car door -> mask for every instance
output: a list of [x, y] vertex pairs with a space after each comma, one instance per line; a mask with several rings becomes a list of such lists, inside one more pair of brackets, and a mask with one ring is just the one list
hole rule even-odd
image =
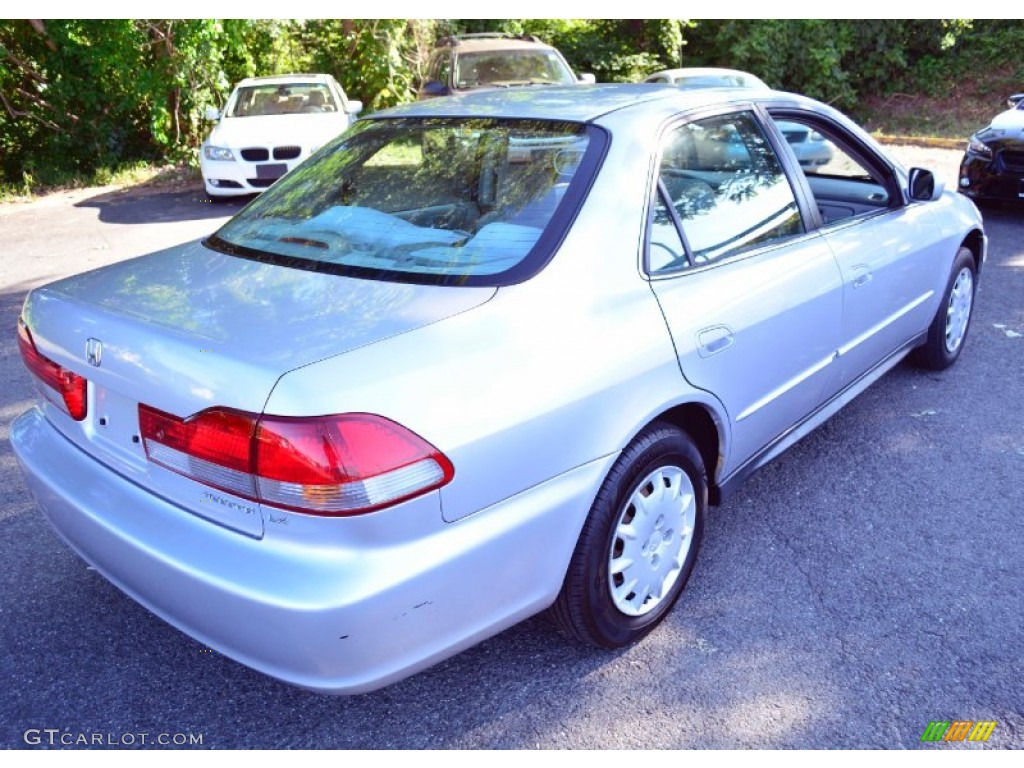
[[839, 392], [901, 348], [928, 327], [934, 313], [936, 285], [935, 248], [942, 235], [920, 222], [921, 205], [904, 205], [897, 177], [887, 162], [844, 127], [824, 116], [789, 110], [770, 111], [780, 127], [799, 125], [823, 135], [831, 144], [832, 154], [827, 163], [801, 171], [821, 217], [821, 232], [835, 256], [843, 277], [843, 305], [842, 332], [833, 378], [827, 387], [829, 395]]
[[663, 140], [647, 244], [647, 271], [675, 344], [682, 373], [689, 382], [714, 394], [725, 406], [731, 426], [731, 448], [723, 469], [727, 475], [785, 433], [820, 406], [839, 338], [842, 306], [842, 279], [832, 252], [822, 237], [805, 226], [806, 209], [802, 209], [778, 156], [752, 110], [687, 121], [671, 129]]

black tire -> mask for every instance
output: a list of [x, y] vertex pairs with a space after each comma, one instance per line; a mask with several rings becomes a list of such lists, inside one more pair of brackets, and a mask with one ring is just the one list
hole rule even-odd
[[[627, 646], [645, 636], [668, 614], [681, 593], [693, 569], [702, 537], [708, 495], [706, 470], [699, 450], [687, 434], [669, 424], [656, 422], [644, 429], [619, 456], [601, 487], [582, 530], [560, 593], [548, 614], [567, 636], [593, 646], [611, 649]], [[631, 592], [632, 586], [651, 582], [651, 592], [644, 586]], [[626, 561], [634, 564], [616, 572]], [[627, 530], [638, 535], [625, 536]], [[649, 505], [642, 499], [652, 499]]]
[[960, 355], [967, 337], [974, 305], [976, 286], [976, 264], [972, 253], [967, 247], [961, 247], [956, 255], [947, 285], [935, 317], [929, 329], [926, 343], [914, 351], [913, 361], [922, 367], [934, 370], [943, 370], [954, 364]]

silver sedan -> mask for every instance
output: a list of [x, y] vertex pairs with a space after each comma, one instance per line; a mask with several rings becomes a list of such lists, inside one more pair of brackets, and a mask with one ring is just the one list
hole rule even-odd
[[[40, 402], [16, 421], [10, 438], [42, 511], [69, 545], [130, 596], [209, 647], [286, 682], [331, 693], [357, 693], [400, 679], [544, 609], [567, 634], [597, 647], [620, 648], [652, 631], [674, 605], [694, 567], [708, 512], [747, 476], [820, 424], [907, 355], [936, 371], [955, 363], [964, 346], [987, 241], [973, 203], [944, 189], [927, 170], [901, 168], [853, 123], [827, 106], [785, 93], [631, 85], [492, 92], [410, 105], [364, 118], [206, 239], [57, 282], [29, 294], [18, 329], [22, 355], [37, 384]], [[805, 174], [779, 124], [804, 126], [828, 138], [842, 159], [834, 172]]]

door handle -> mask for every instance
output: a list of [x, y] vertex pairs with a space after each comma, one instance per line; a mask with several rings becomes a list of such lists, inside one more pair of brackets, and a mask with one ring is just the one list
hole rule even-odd
[[699, 331], [697, 335], [698, 345], [698, 352], [701, 357], [709, 357], [726, 349], [732, 345], [734, 341], [734, 335], [730, 328], [726, 326], [715, 326]]
[[858, 288], [863, 286], [872, 280], [873, 274], [867, 266], [868, 265], [859, 265], [853, 269], [855, 274], [851, 282], [853, 288]]

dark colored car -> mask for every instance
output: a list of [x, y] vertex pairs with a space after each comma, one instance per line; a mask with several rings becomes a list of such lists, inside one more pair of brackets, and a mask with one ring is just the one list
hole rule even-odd
[[568, 85], [594, 82], [594, 75], [584, 73], [578, 79], [560, 52], [531, 35], [514, 36], [502, 33], [473, 33], [442, 38], [428, 60], [425, 79], [419, 91], [418, 99], [426, 99], [480, 89], [503, 88], [542, 85]]
[[959, 177], [959, 190], [970, 198], [1003, 201], [1024, 201], [1024, 102], [1023, 93], [1009, 98], [1009, 103], [1015, 103], [1014, 107], [997, 115], [988, 126], [974, 134], [970, 139], [961, 165]]

